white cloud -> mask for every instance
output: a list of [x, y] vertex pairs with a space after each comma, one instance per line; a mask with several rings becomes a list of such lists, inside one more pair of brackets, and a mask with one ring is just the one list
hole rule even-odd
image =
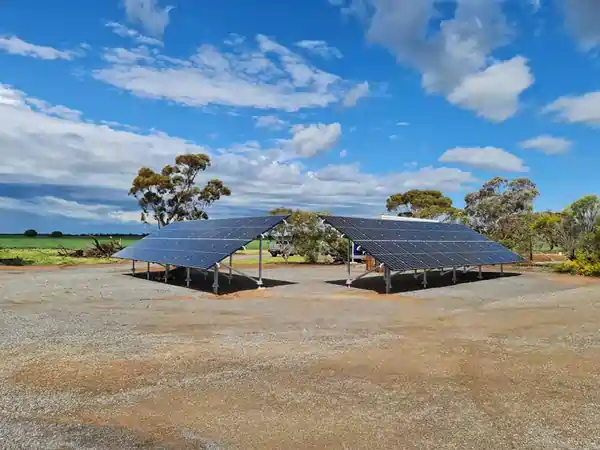
[[[339, 138], [341, 126], [335, 123], [298, 126], [292, 129], [292, 137], [266, 149], [254, 140], [221, 149], [214, 149], [156, 131], [146, 135], [107, 121], [103, 124], [81, 120], [77, 114], [52, 115], [52, 104], [41, 102], [43, 108], [35, 107], [27, 94], [5, 85], [0, 85], [0, 178], [2, 182], [38, 186], [40, 193], [28, 199], [3, 200], [4, 209], [23, 209], [55, 212], [63, 211], [65, 216], [94, 220], [130, 221], [137, 218], [133, 200], [126, 194], [139, 167], [148, 165], [156, 170], [172, 162], [176, 155], [184, 153], [208, 153], [213, 165], [199, 183], [211, 178], [220, 178], [232, 188], [234, 195], [219, 202], [211, 211], [211, 216], [259, 213], [280, 205], [371, 215], [382, 209], [390, 189], [433, 188], [450, 192], [464, 189], [476, 181], [469, 172], [443, 167], [427, 167], [415, 172], [390, 170], [388, 174], [372, 174], [359, 171], [353, 179], [338, 181], [318, 179], [319, 168], [312, 174], [302, 165], [300, 159], [333, 147]], [[87, 201], [83, 194], [76, 199], [79, 206], [70, 199], [42, 200], [49, 185], [84, 192], [94, 192], [94, 198], [106, 198], [115, 201], [131, 202], [131, 209], [102, 205], [95, 201]], [[339, 165], [336, 170], [346, 175], [354, 169]], [[319, 174], [323, 178], [334, 177], [326, 171]]]
[[256, 40], [257, 48], [251, 49], [243, 43], [224, 52], [211, 45], [202, 45], [192, 57], [186, 60], [169, 57], [155, 50], [151, 53], [144, 49], [107, 49], [104, 58], [111, 64], [94, 72], [95, 78], [130, 92], [140, 97], [169, 100], [188, 106], [222, 105], [291, 111], [295, 112], [303, 108], [319, 108], [345, 100], [347, 95], [353, 95], [357, 98], [364, 93], [364, 85], [357, 91], [353, 90], [356, 86], [336, 75], [320, 70], [292, 51], [265, 36], [257, 35]]
[[474, 167], [483, 169], [516, 172], [526, 172], [530, 169], [524, 165], [524, 161], [520, 158], [502, 149], [493, 147], [483, 147], [463, 148], [460, 147], [448, 150], [439, 158], [440, 162], [462, 163]]
[[399, 138], [398, 135], [393, 134], [389, 136], [389, 139], [392, 140], [397, 140]]
[[264, 116], [254, 116], [255, 122], [255, 126], [258, 128], [265, 128], [275, 130], [279, 130], [287, 126], [288, 122], [279, 118], [279, 117], [272, 115], [268, 115]]
[[567, 28], [573, 36], [577, 39], [582, 50], [587, 51], [600, 46], [600, 9], [597, 0], [564, 0], [559, 3], [563, 10]]
[[505, 116], [510, 109], [505, 105], [518, 105], [518, 96], [523, 90], [506, 88], [494, 95], [494, 89], [488, 84], [478, 83], [478, 95], [493, 99], [493, 104], [499, 104], [503, 113], [491, 112], [489, 100], [477, 103], [463, 83], [473, 84], [473, 80], [468, 83], [469, 77], [483, 73], [491, 66], [500, 65], [491, 57], [494, 51], [509, 41], [511, 31], [503, 12], [503, 2], [495, 0], [456, 0], [452, 18], [443, 17], [449, 12], [440, 8], [443, 3], [435, 0], [347, 0], [338, 4], [346, 4], [342, 11], [359, 17], [366, 26], [366, 36], [369, 41], [386, 47], [396, 58], [398, 62], [414, 68], [422, 74], [422, 84], [427, 92], [448, 95], [454, 93], [454, 103], [469, 109], [475, 109], [480, 115], [496, 117]]
[[550, 155], [561, 154], [568, 152], [572, 148], [573, 142], [567, 139], [550, 136], [546, 135], [542, 135], [535, 138], [529, 139], [521, 142], [520, 144], [521, 148], [538, 150]]
[[512, 117], [518, 111], [520, 94], [533, 84], [534, 79], [527, 64], [527, 60], [520, 55], [509, 60], [501, 62], [491, 66], [480, 72], [466, 76], [460, 84], [447, 96], [450, 102], [476, 112], [481, 116], [493, 121], [500, 122]]
[[116, 208], [112, 206], [99, 204], [86, 204], [50, 196], [35, 197], [30, 199], [18, 199], [0, 196], [0, 210], [7, 210], [16, 211], [45, 216], [55, 216], [90, 221], [115, 222], [140, 222], [140, 211], [127, 211]]
[[369, 94], [369, 86], [368, 82], [364, 82], [357, 85], [348, 91], [345, 96], [343, 100], [343, 105], [346, 107], [352, 107], [356, 105], [359, 99], [363, 98]]
[[408, 126], [411, 125], [407, 122], [398, 122], [397, 121], [396, 126]]
[[114, 22], [109, 22], [105, 24], [116, 34], [122, 37], [126, 37], [131, 39], [135, 42], [139, 44], [144, 45], [163, 46], [164, 44], [161, 40], [146, 36], [142, 34], [135, 30], [129, 28], [121, 24]]
[[124, 0], [124, 4], [127, 17], [130, 21], [140, 23], [149, 34], [161, 37], [164, 33], [164, 31], [169, 22], [169, 13], [173, 8], [172, 6], [160, 7], [157, 0]]
[[39, 45], [26, 42], [16, 36], [10, 36], [6, 37], [0, 37], [0, 49], [10, 54], [25, 56], [47, 60], [55, 60], [59, 59], [68, 60], [72, 60], [77, 56], [77, 52], [71, 51], [59, 50], [52, 47]]
[[312, 54], [322, 57], [326, 59], [337, 58], [342, 58], [343, 56], [340, 50], [335, 47], [328, 45], [327, 41], [319, 40], [303, 40], [296, 43], [295, 45], [308, 51]]
[[543, 112], [548, 113], [555, 113], [559, 120], [570, 123], [582, 123], [596, 127], [600, 126], [600, 91], [590, 92], [580, 96], [563, 96], [558, 99], [544, 108]]
[[341, 151], [339, 155], [341, 157], [339, 158], [344, 158], [348, 155], [348, 151], [345, 149]]
[[329, 150], [337, 144], [341, 136], [342, 132], [340, 123], [325, 124], [319, 123], [308, 125], [296, 125], [292, 127], [292, 138], [288, 140], [281, 140], [282, 147], [298, 157], [309, 158], [314, 156], [323, 151]]

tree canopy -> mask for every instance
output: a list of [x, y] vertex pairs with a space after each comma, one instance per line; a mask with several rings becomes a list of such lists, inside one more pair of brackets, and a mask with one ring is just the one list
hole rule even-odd
[[397, 213], [398, 216], [416, 217], [423, 218], [433, 218], [448, 214], [452, 214], [456, 212], [452, 205], [452, 200], [448, 197], [444, 196], [440, 191], [434, 190], [410, 190], [406, 192], [394, 194], [389, 197], [386, 202], [387, 211]]
[[222, 197], [231, 195], [231, 191], [220, 179], [210, 179], [202, 189], [195, 185], [197, 176], [211, 166], [210, 157], [204, 154], [184, 154], [176, 157], [174, 165], [166, 165], [159, 174], [147, 167], [140, 168], [137, 176], [133, 181], [129, 194], [136, 198], [142, 210], [141, 217], [142, 222], [149, 223], [149, 215], [162, 227], [176, 221], [199, 219], [208, 219], [207, 208]]
[[465, 195], [465, 213], [468, 218], [468, 223], [473, 229], [499, 241], [505, 241], [511, 238], [519, 227], [524, 214], [533, 212], [533, 203], [539, 194], [537, 187], [532, 181], [526, 178], [519, 178], [510, 181], [500, 177], [496, 177], [485, 183], [478, 191]]

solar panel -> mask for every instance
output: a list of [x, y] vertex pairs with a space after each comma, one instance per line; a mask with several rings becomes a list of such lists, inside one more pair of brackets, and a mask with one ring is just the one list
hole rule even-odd
[[265, 216], [225, 219], [195, 220], [191, 221], [175, 222], [130, 245], [117, 253], [112, 257], [127, 259], [206, 270], [218, 263], [264, 233], [270, 230], [284, 220], [288, 216]]
[[417, 269], [434, 269], [447, 267], [513, 263], [524, 261], [521, 257], [499, 244], [463, 225], [457, 224], [411, 221], [397, 221], [334, 216], [321, 216], [327, 223], [342, 233], [376, 259], [385, 264], [393, 271], [403, 271]]

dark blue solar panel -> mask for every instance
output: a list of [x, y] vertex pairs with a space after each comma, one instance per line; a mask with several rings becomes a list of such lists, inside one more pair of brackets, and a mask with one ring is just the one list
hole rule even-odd
[[114, 255], [115, 258], [130, 259], [155, 263], [194, 268], [205, 270], [213, 266], [261, 235], [267, 232], [284, 220], [288, 216], [264, 216], [243, 218], [199, 220], [179, 222], [173, 223], [132, 244]]
[[463, 225], [431, 222], [383, 220], [334, 216], [322, 216], [325, 221], [360, 246], [369, 254], [395, 271], [402, 271], [416, 269], [432, 269], [457, 266], [512, 263], [524, 261], [521, 257], [495, 242]]

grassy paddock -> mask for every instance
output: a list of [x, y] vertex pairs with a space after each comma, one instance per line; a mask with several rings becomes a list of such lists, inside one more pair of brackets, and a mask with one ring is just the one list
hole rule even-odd
[[[277, 257], [265, 256], [262, 260], [263, 264], [284, 264], [285, 262], [284, 258], [279, 256]], [[252, 265], [260, 263], [258, 257], [254, 258], [250, 258], [236, 261], [234, 257], [233, 264], [234, 266], [239, 265]], [[297, 256], [291, 256], [288, 260], [289, 263], [305, 263], [304, 257], [295, 255]]]
[[[28, 237], [16, 235], [0, 235], [0, 248], [11, 249], [58, 249], [62, 247], [69, 249], [81, 249], [93, 246], [93, 241], [90, 237], [84, 236], [67, 236], [60, 238], [54, 238], [47, 236]], [[127, 246], [140, 239], [136, 237], [125, 237], [113, 236], [113, 240], [121, 239], [123, 244]], [[99, 237], [98, 242], [106, 242], [112, 240], [107, 237]]]
[[75, 264], [79, 265], [113, 263], [118, 262], [121, 260], [109, 258], [80, 258], [60, 256], [57, 249], [0, 249], [0, 259], [12, 260], [10, 259], [22, 260], [22, 265], [68, 265]]

